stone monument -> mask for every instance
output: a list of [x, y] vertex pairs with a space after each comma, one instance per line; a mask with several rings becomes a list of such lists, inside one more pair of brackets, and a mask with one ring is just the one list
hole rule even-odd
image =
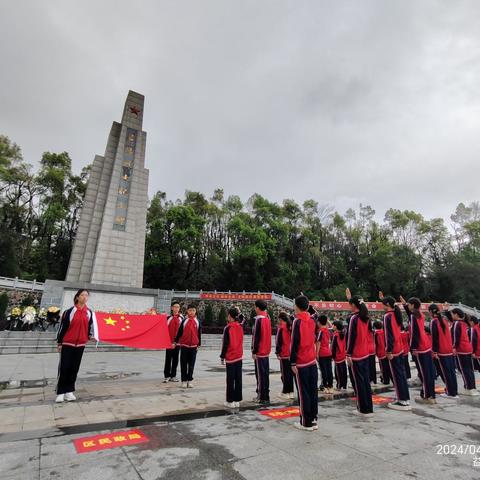
[[142, 129], [144, 96], [130, 90], [126, 100], [121, 123], [113, 122], [108, 139], [104, 156], [96, 155], [91, 170], [75, 240], [66, 277], [66, 282], [81, 282], [142, 288], [143, 276], [147, 206], [148, 202], [148, 170], [144, 168], [145, 156], [146, 133]]

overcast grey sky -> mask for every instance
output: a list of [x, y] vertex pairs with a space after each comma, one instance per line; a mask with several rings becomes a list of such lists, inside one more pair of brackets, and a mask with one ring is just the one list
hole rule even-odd
[[21, 146], [26, 160], [36, 165], [43, 151], [70, 152], [76, 172], [103, 152], [112, 120], [119, 121], [129, 88], [146, 95], [144, 129], [148, 132], [146, 165], [150, 172], [149, 194], [162, 189], [171, 200], [183, 195], [185, 189], [202, 191], [209, 196], [218, 187], [245, 200], [256, 191], [273, 200], [293, 198], [300, 203], [309, 198], [333, 205], [341, 212], [360, 203], [373, 205], [381, 219], [387, 207], [417, 210], [428, 217], [450, 215], [459, 201], [480, 200], [480, 1], [421, 0], [283, 1], [250, 0], [94, 1], [0, 1], [0, 131]]

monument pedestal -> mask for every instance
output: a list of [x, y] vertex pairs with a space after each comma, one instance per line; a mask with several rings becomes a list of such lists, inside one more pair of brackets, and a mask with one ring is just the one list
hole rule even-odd
[[168, 290], [149, 289], [111, 285], [97, 284], [93, 284], [85, 282], [75, 282], [52, 280], [46, 280], [41, 302], [41, 308], [47, 308], [52, 305], [60, 307], [62, 311], [73, 305], [73, 298], [78, 289], [83, 288], [88, 289], [90, 293], [90, 298], [88, 304], [91, 309], [98, 311], [110, 311], [118, 309], [130, 313], [142, 313], [153, 307], [160, 313], [169, 313], [171, 307], [172, 291]]

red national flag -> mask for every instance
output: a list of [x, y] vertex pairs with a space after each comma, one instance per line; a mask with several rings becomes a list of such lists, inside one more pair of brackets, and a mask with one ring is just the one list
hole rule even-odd
[[94, 335], [97, 341], [107, 343], [111, 343], [129, 347], [144, 349], [166, 349], [171, 348], [172, 344], [168, 331], [166, 314], [152, 315], [142, 315], [114, 314], [102, 312], [95, 312], [94, 317]]

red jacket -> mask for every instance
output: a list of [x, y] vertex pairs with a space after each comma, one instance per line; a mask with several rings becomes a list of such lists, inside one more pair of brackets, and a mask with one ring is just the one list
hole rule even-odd
[[201, 344], [201, 329], [199, 320], [195, 317], [191, 318], [187, 316], [181, 323], [178, 331], [176, 336], [175, 343], [182, 347], [193, 348], [198, 348]]
[[179, 314], [175, 315], [173, 315], [169, 316], [167, 320], [167, 324], [171, 342], [173, 343], [174, 342], [179, 329], [180, 325], [183, 320], [183, 316]]
[[410, 339], [409, 338], [409, 333], [407, 330], [403, 330], [402, 332], [401, 330], [401, 335], [403, 347], [403, 353], [404, 355], [408, 355], [410, 349], [409, 348]]
[[[394, 356], [402, 355], [405, 351], [404, 344], [404, 339], [402, 335], [401, 327], [399, 326], [397, 321], [393, 312], [387, 312], [384, 316], [385, 349], [386, 353], [390, 353]], [[408, 354], [408, 348], [407, 351]]]
[[365, 321], [361, 320], [358, 314], [354, 314], [351, 318], [349, 323], [347, 345], [347, 356], [349, 356], [356, 361], [362, 360], [369, 357], [369, 337], [372, 333], [369, 329], [369, 320]]
[[60, 326], [57, 335], [57, 343], [59, 344], [77, 347], [84, 347], [88, 341], [93, 335], [93, 312], [86, 306], [81, 310], [74, 306], [67, 310], [63, 313]]
[[332, 353], [330, 347], [330, 335], [328, 327], [323, 326], [319, 328], [317, 338], [318, 346], [318, 350], [317, 357], [331, 357]]
[[457, 354], [465, 355], [473, 353], [473, 348], [468, 335], [468, 327], [465, 321], [456, 321], [454, 325], [453, 340], [453, 345], [456, 350]]
[[369, 355], [375, 355], [376, 351], [375, 340], [373, 331], [372, 330], [368, 336], [368, 345]]
[[244, 336], [243, 327], [236, 321], [229, 323], [224, 329], [221, 355], [220, 353], [220, 358], [225, 359], [225, 363], [232, 363], [237, 362], [243, 359], [243, 338]]
[[271, 350], [272, 333], [270, 317], [269, 319], [267, 312], [261, 312], [255, 319], [252, 335], [252, 354], [257, 355], [257, 357], [269, 357]]
[[312, 365], [316, 365], [316, 348], [315, 344], [316, 340], [315, 331], [315, 321], [313, 320], [308, 312], [301, 312], [297, 314], [292, 326], [291, 347], [290, 361], [292, 365], [296, 365], [299, 368], [306, 367]]
[[343, 363], [346, 358], [346, 340], [345, 335], [341, 339], [339, 332], [335, 331], [333, 336], [332, 343], [332, 355], [335, 363]]
[[453, 355], [453, 350], [452, 337], [450, 329], [447, 320], [443, 320], [445, 325], [445, 333], [443, 330], [437, 317], [434, 317], [431, 322], [430, 325], [432, 336], [432, 351], [437, 354], [441, 356]]
[[277, 356], [281, 359], [289, 359], [290, 356], [291, 333], [288, 329], [286, 324], [282, 323], [277, 329], [276, 340], [276, 348], [275, 352]]
[[478, 325], [474, 325], [471, 331], [472, 337], [472, 344], [473, 354], [478, 358], [480, 358], [480, 324], [476, 324]]
[[425, 318], [422, 313], [418, 319], [414, 314], [410, 314], [410, 347], [412, 351], [417, 351], [417, 353], [426, 353], [431, 351], [432, 344], [431, 343], [431, 339], [425, 331]]
[[385, 359], [386, 357], [385, 340], [384, 331], [383, 329], [379, 329], [375, 331], [375, 338], [376, 356], [380, 359]]

